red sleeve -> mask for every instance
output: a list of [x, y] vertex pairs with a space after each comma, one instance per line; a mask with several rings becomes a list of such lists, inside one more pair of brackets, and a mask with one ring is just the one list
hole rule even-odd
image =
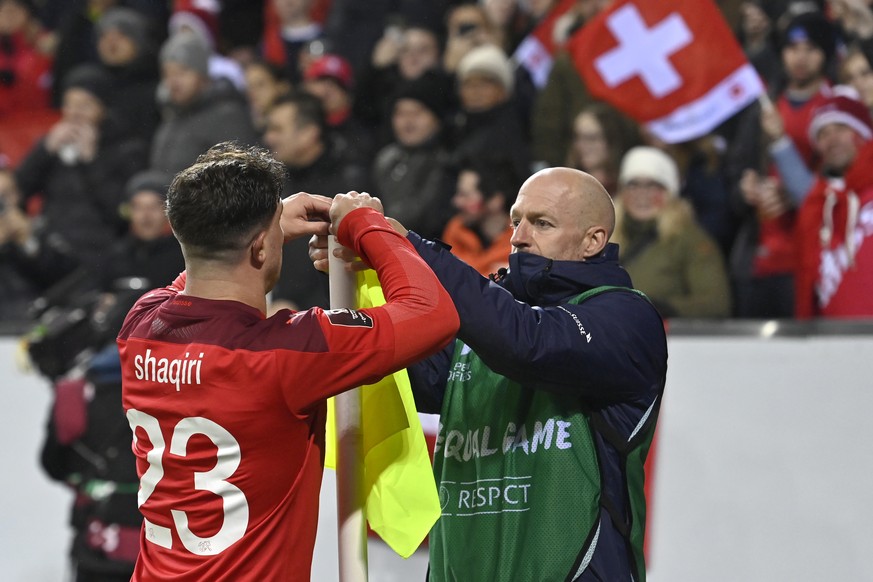
[[351, 213], [342, 221], [338, 235], [341, 244], [348, 243], [376, 270], [386, 299], [385, 309], [391, 316], [396, 335], [395, 356], [401, 364], [399, 369], [439, 350], [453, 338], [459, 327], [459, 318], [451, 298], [428, 265], [422, 260], [409, 241], [391, 228], [382, 215], [372, 209], [359, 209]]
[[824, 183], [820, 179], [815, 182], [813, 187], [801, 205], [797, 215], [794, 234], [798, 257], [795, 268], [795, 317], [799, 319], [810, 319], [816, 315], [815, 285], [818, 275], [820, 255], [820, 243], [819, 230], [821, 226], [821, 211], [823, 204]]
[[342, 220], [338, 236], [341, 244], [354, 249], [374, 267], [379, 277], [386, 300], [383, 306], [345, 313], [326, 311], [316, 308], [297, 314], [289, 320], [289, 325], [306, 325], [315, 317], [322, 330], [328, 349], [322, 353], [295, 354], [309, 361], [287, 362], [304, 376], [301, 380], [307, 389], [301, 390], [300, 385], [287, 387], [286, 397], [292, 409], [301, 410], [320, 400], [357, 386], [370, 383], [438, 351], [453, 338], [459, 328], [459, 319], [451, 299], [434, 274], [406, 239], [392, 229], [381, 214], [371, 209], [357, 209]]

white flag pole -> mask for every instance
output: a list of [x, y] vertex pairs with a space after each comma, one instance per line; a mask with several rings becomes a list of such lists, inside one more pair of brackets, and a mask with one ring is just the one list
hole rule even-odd
[[[366, 522], [364, 512], [361, 413], [361, 388], [355, 388], [334, 397], [337, 441], [336, 452], [336, 485], [338, 517], [339, 582], [368, 582]], [[340, 246], [333, 236], [328, 236], [330, 305], [332, 309], [355, 308], [355, 274], [346, 270], [343, 261], [333, 256], [333, 250]]]

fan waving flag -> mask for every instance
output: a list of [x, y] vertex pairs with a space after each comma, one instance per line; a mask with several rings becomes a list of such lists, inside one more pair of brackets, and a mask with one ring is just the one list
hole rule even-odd
[[559, 18], [568, 12], [573, 6], [577, 0], [559, 0], [529, 35], [524, 38], [517, 48], [513, 56], [516, 62], [527, 69], [535, 86], [540, 89], [546, 84], [552, 66], [555, 49], [554, 28]]
[[752, 102], [763, 92], [763, 85], [756, 71], [748, 61], [716, 5], [710, 0], [667, 0], [655, 2], [640, 0], [619, 0], [592, 20], [571, 38], [567, 46], [575, 65], [585, 81], [592, 95], [611, 104], [631, 117], [648, 126], [655, 136], [670, 144], [690, 140], [708, 132]]
[[[362, 387], [361, 412], [362, 449], [364, 468], [364, 494], [365, 514], [370, 527], [399, 555], [407, 559], [420, 545], [441, 513], [438, 495], [426, 440], [415, 407], [408, 377], [405, 370], [401, 370], [374, 384]], [[364, 308], [382, 305], [385, 299], [375, 271], [369, 270], [357, 274], [357, 308]], [[328, 402], [328, 417], [326, 431], [325, 466], [336, 469], [336, 435], [332, 398]]]

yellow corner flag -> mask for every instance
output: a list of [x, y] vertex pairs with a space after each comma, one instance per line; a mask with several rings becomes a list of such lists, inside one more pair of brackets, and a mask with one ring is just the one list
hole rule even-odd
[[[369, 526], [400, 556], [407, 559], [418, 548], [440, 515], [441, 511], [430, 459], [425, 439], [415, 407], [408, 377], [406, 370], [400, 370], [376, 383], [362, 388], [361, 406], [365, 499], [365, 513]], [[358, 308], [378, 306], [386, 302], [374, 270], [358, 273], [356, 300]], [[328, 405], [325, 462], [327, 467], [336, 469], [336, 427], [334, 417], [334, 401], [330, 398]]]

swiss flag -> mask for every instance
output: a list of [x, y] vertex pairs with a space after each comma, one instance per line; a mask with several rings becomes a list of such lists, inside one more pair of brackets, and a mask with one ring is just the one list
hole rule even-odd
[[567, 13], [574, 5], [577, 0], [559, 0], [542, 20], [534, 29], [519, 45], [513, 57], [519, 64], [527, 69], [533, 82], [538, 88], [542, 88], [546, 83], [553, 64], [553, 55], [555, 51], [554, 34], [554, 28], [560, 17]]
[[744, 54], [716, 5], [710, 0], [671, 0], [655, 2], [640, 0], [619, 0], [584, 26], [568, 43], [568, 51], [593, 96], [610, 103], [638, 121], [646, 124], [657, 137], [670, 143], [690, 140], [705, 134], [756, 99], [763, 91], [763, 84]]

